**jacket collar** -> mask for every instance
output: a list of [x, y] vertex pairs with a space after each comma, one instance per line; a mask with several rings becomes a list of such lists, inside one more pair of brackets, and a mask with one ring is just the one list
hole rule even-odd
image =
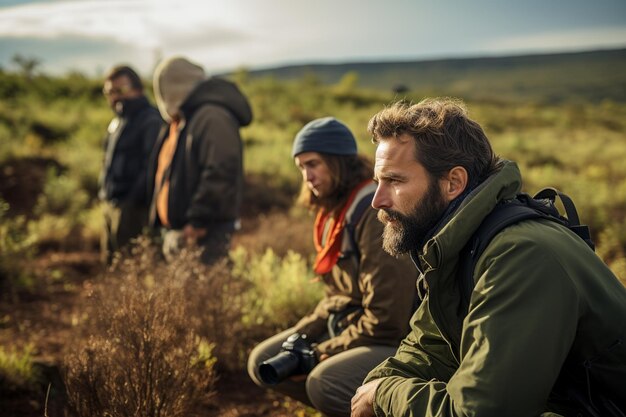
[[122, 101], [122, 110], [120, 114], [121, 117], [129, 118], [137, 114], [145, 108], [150, 106], [149, 102], [145, 96], [140, 96], [135, 98], [130, 99], [126, 99]]
[[443, 262], [456, 261], [459, 253], [469, 240], [482, 221], [493, 209], [499, 201], [513, 198], [521, 189], [521, 175], [516, 163], [509, 161], [503, 161], [502, 168], [472, 190], [455, 204], [451, 204], [439, 223], [433, 231], [431, 236], [416, 254], [422, 269], [425, 273], [428, 269], [437, 268]]

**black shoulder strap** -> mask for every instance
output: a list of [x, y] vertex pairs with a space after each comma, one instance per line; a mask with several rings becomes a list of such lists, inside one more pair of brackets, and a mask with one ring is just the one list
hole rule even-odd
[[[458, 275], [461, 295], [460, 316], [463, 317], [467, 314], [470, 298], [475, 284], [474, 279], [474, 271], [479, 258], [493, 238], [501, 231], [507, 227], [525, 220], [537, 218], [544, 218], [558, 223], [568, 228], [578, 235], [593, 251], [594, 245], [591, 239], [589, 229], [586, 225], [581, 225], [574, 203], [567, 195], [553, 188], [544, 188], [531, 198], [528, 194], [519, 194], [515, 199], [499, 203], [483, 221], [476, 230], [461, 254]], [[561, 201], [565, 210], [566, 217], [561, 216], [555, 205], [557, 196]]]
[[502, 230], [511, 225], [524, 220], [543, 217], [538, 211], [530, 207], [519, 200], [515, 199], [510, 201], [499, 203], [489, 215], [485, 217], [462, 252], [461, 259], [459, 265], [460, 271], [458, 276], [460, 285], [462, 317], [466, 315], [471, 295], [475, 284], [473, 275], [478, 259], [493, 238]]
[[375, 190], [365, 195], [357, 202], [352, 211], [346, 220], [345, 228], [348, 233], [347, 234], [349, 248], [344, 247], [342, 251], [344, 256], [353, 255], [358, 259], [360, 259], [360, 253], [355, 234], [356, 226], [367, 209], [371, 205], [375, 192]]
[[588, 226], [581, 224], [577, 211], [573, 202], [570, 197], [554, 188], [544, 188], [537, 193], [534, 197], [534, 200], [546, 200], [550, 201], [553, 208], [557, 198], [558, 197], [564, 207], [567, 227], [579, 236], [593, 250], [595, 250], [595, 245], [591, 238]]

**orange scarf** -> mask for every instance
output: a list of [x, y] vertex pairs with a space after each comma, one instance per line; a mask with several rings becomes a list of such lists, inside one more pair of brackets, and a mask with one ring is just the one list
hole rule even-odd
[[[350, 194], [344, 206], [336, 219], [332, 216], [332, 212], [326, 212], [323, 210], [319, 210], [316, 217], [313, 232], [314, 245], [317, 253], [314, 265], [314, 272], [321, 275], [330, 272], [332, 268], [337, 262], [341, 254], [342, 238], [342, 234], [345, 224], [345, 216], [359, 190], [370, 183], [372, 181], [368, 179], [356, 186]], [[327, 236], [324, 242], [324, 235]], [[324, 233], [327, 228], [327, 233]]]
[[162, 225], [169, 226], [168, 212], [169, 192], [169, 177], [164, 178], [165, 172], [170, 166], [175, 153], [178, 140], [178, 131], [179, 121], [173, 121], [170, 125], [168, 137], [164, 141], [158, 156], [158, 160], [157, 169], [155, 177], [156, 201], [156, 208], [157, 214]]

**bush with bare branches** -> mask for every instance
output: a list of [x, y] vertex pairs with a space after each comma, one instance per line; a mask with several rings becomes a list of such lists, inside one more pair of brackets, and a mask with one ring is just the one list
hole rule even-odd
[[232, 279], [226, 260], [210, 267], [198, 262], [198, 253], [184, 251], [178, 259], [168, 265], [160, 259], [158, 250], [146, 239], [140, 239], [127, 256], [118, 257], [111, 269], [93, 288], [83, 315], [75, 348], [66, 359], [65, 379], [71, 411], [78, 416], [108, 415], [121, 416], [187, 416], [210, 401], [216, 376], [213, 368], [217, 359], [225, 368], [238, 367], [241, 347], [238, 343], [237, 325], [240, 321], [238, 304], [242, 290], [237, 280]]

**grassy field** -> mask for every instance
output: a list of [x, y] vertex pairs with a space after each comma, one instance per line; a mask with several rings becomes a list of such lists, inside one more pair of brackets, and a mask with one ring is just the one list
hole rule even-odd
[[[90, 392], [75, 387], [101, 387], [120, 404], [108, 404], [108, 411], [125, 403], [119, 377], [105, 372], [114, 360], [131, 367], [132, 357], [114, 355], [123, 346], [153, 346], [170, 362], [184, 368], [190, 380], [174, 379], [161, 388], [193, 397], [206, 415], [219, 415], [220, 390], [212, 383], [190, 387], [188, 381], [213, 381], [216, 374], [242, 373], [248, 349], [261, 339], [293, 323], [321, 297], [319, 285], [312, 284], [310, 228], [312, 218], [292, 205], [301, 179], [290, 158], [291, 140], [304, 123], [330, 114], [344, 121], [355, 132], [361, 153], [373, 157], [374, 148], [366, 131], [367, 121], [376, 112], [399, 97], [395, 92], [358, 88], [358, 74], [348, 73], [332, 84], [323, 84], [319, 77], [308, 75], [285, 82], [273, 77], [255, 77], [242, 70], [231, 75], [250, 98], [255, 116], [253, 124], [242, 131], [245, 144], [246, 198], [242, 233], [236, 237], [231, 266], [204, 271], [193, 259], [193, 254], [177, 265], [167, 266], [160, 262], [150, 241], [142, 241], [112, 269], [103, 269], [96, 261], [101, 224], [100, 207], [96, 198], [97, 178], [103, 155], [100, 141], [112, 115], [100, 93], [101, 82], [77, 74], [56, 78], [0, 72], [0, 392], [39, 398], [31, 415], [41, 415], [46, 381], [55, 380], [41, 361], [61, 370], [60, 381], [75, 389], [69, 396], [58, 390], [51, 393], [59, 414], [68, 403], [76, 415], [88, 415]], [[553, 101], [554, 91], [510, 98], [514, 69], [508, 80], [500, 71], [488, 98], [473, 94], [463, 95], [472, 117], [483, 125], [497, 153], [520, 164], [526, 192], [532, 193], [547, 185], [561, 189], [575, 199], [582, 221], [590, 225], [599, 255], [626, 284], [626, 129], [626, 100], [615, 94], [599, 99], [597, 90], [585, 100], [584, 85], [565, 83], [558, 89], [559, 101]], [[136, 332], [146, 318], [161, 318], [181, 345], [174, 347], [164, 334]], [[309, 415], [313, 412], [278, 399], [274, 406], [248, 415]], [[406, 92], [404, 98], [417, 102], [434, 90], [425, 86]], [[599, 91], [624, 88], [623, 82], [607, 78]], [[184, 404], [176, 404], [169, 415], [192, 413]], [[443, 94], [454, 94], [457, 83], [447, 90], [440, 85], [436, 89]], [[93, 361], [89, 353], [98, 352], [108, 360]], [[153, 362], [160, 360], [139, 350], [136, 354]], [[116, 327], [113, 317], [135, 325]], [[495, 99], [500, 85], [509, 92]], [[485, 80], [467, 77], [466, 85]], [[129, 384], [142, 376], [129, 374]]]

